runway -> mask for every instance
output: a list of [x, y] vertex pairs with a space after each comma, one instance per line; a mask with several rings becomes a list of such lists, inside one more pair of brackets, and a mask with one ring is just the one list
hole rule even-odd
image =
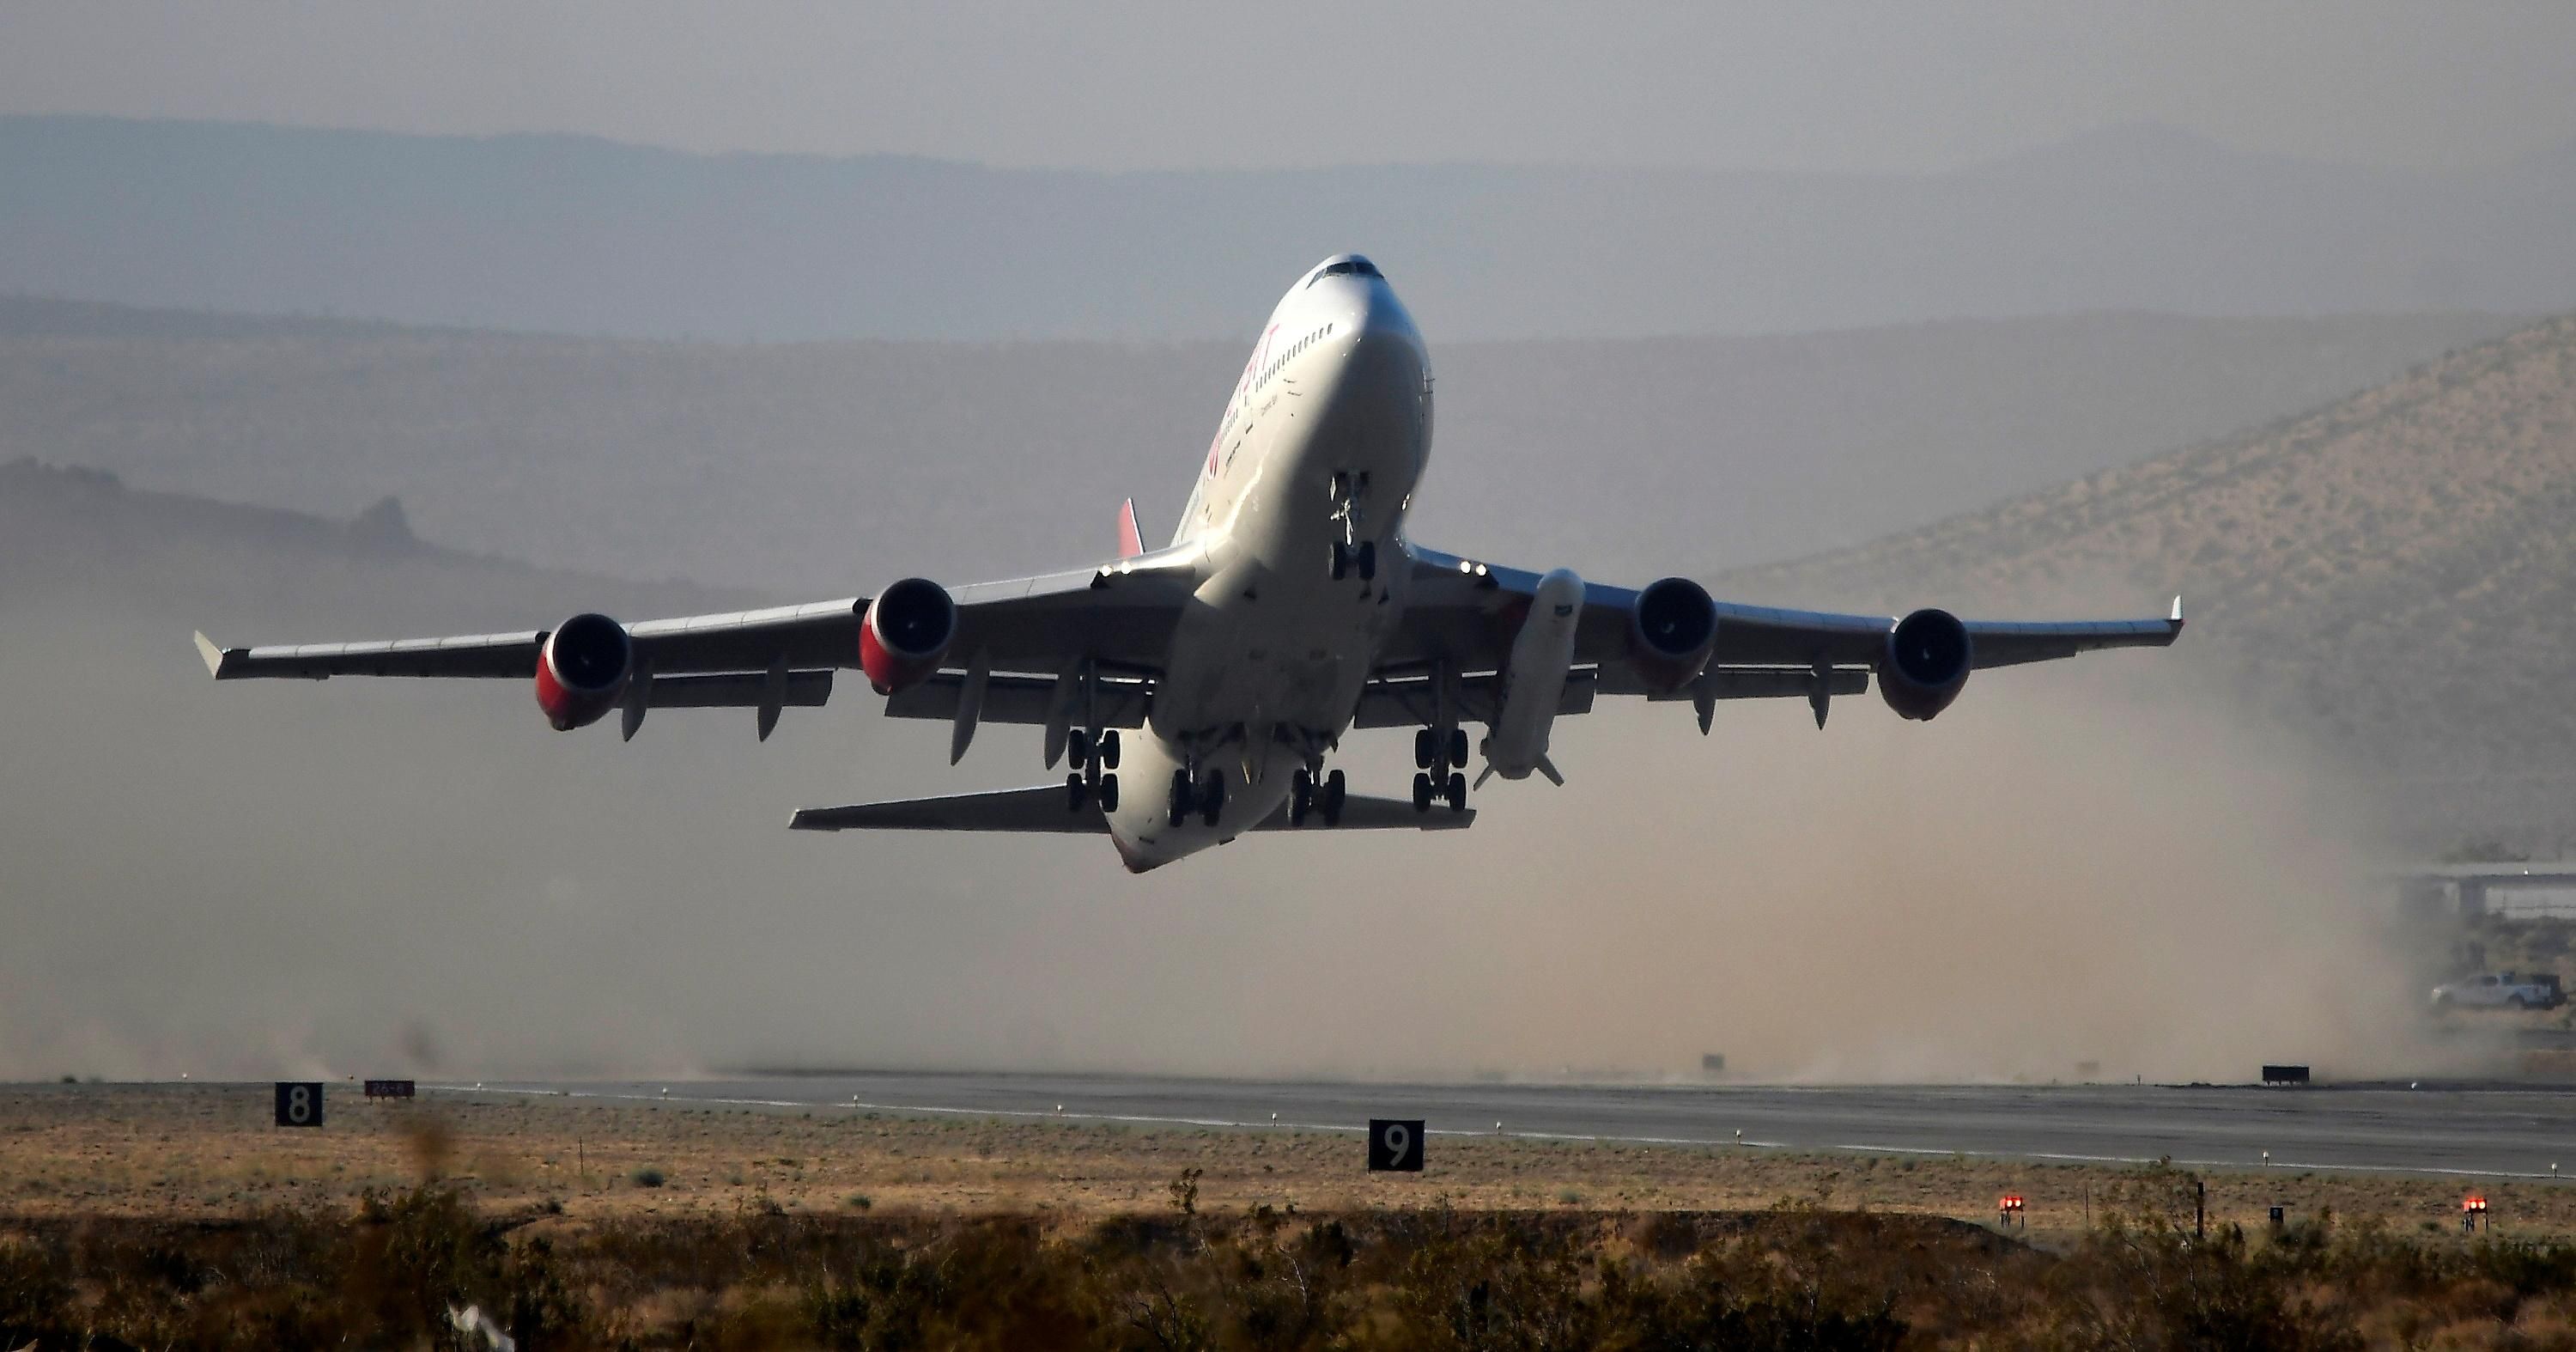
[[2576, 1087], [2486, 1086], [2256, 1088], [2196, 1086], [1804, 1086], [1324, 1083], [1074, 1075], [886, 1071], [653, 1082], [498, 1082], [423, 1086], [446, 1095], [542, 1095], [765, 1108], [1022, 1118], [1272, 1131], [1361, 1131], [1370, 1117], [1423, 1118], [1434, 1137], [1470, 1135], [1672, 1146], [1916, 1154], [2116, 1163], [2168, 1158], [2194, 1168], [2272, 1168], [2548, 1179], [2561, 1163], [2576, 1180]]

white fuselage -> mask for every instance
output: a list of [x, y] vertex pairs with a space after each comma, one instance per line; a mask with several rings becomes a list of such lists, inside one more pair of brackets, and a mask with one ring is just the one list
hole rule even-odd
[[[1433, 410], [1428, 351], [1405, 309], [1376, 270], [1331, 272], [1339, 257], [1309, 272], [1276, 306], [1229, 402], [1173, 542], [1200, 544], [1206, 553], [1194, 599], [1176, 630], [1145, 731], [1123, 757], [1121, 805], [1108, 816], [1112, 836], [1129, 868], [1141, 871], [1229, 840], [1281, 809], [1296, 771], [1316, 763], [1349, 726], [1377, 654], [1404, 607], [1407, 577], [1399, 528], [1431, 449]], [[1213, 825], [1194, 812], [1172, 825], [1167, 792], [1175, 771], [1224, 778], [1223, 805]], [[1366, 543], [1377, 553], [1374, 579], [1333, 575], [1334, 550]]]

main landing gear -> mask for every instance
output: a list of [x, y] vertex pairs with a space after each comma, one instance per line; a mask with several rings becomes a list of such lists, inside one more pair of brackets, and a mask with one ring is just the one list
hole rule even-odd
[[1118, 776], [1114, 773], [1120, 762], [1119, 733], [1114, 729], [1094, 733], [1083, 729], [1074, 729], [1066, 742], [1067, 761], [1072, 771], [1066, 781], [1068, 811], [1078, 812], [1089, 802], [1096, 801], [1104, 813], [1116, 812], [1119, 801]]
[[1302, 768], [1295, 772], [1289, 806], [1291, 827], [1303, 827], [1311, 817], [1319, 816], [1326, 827], [1338, 825], [1346, 797], [1346, 779], [1343, 771], [1336, 768], [1318, 780], [1310, 770]]
[[1468, 754], [1468, 738], [1463, 726], [1446, 729], [1423, 728], [1417, 731], [1415, 748], [1417, 765], [1421, 772], [1413, 776], [1412, 797], [1417, 813], [1427, 813], [1435, 801], [1445, 802], [1452, 812], [1463, 811], [1466, 805], [1467, 782], [1462, 769]]
[[1194, 783], [1190, 770], [1180, 769], [1173, 772], [1167, 811], [1168, 824], [1178, 828], [1196, 813], [1209, 828], [1219, 823], [1225, 799], [1225, 786], [1222, 772], [1212, 774], [1202, 783]]

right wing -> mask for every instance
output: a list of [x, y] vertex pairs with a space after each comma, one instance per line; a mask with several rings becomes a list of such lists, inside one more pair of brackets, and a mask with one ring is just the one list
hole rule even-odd
[[[1086, 669], [1094, 673], [1101, 726], [1137, 726], [1143, 721], [1146, 694], [1167, 658], [1171, 635], [1194, 590], [1202, 549], [1194, 543], [1084, 569], [968, 586], [950, 593], [957, 625], [936, 673], [893, 699], [887, 712], [915, 717], [934, 705], [940, 717], [953, 717], [968, 677], [958, 669], [990, 673], [997, 713], [1042, 722], [1060, 697], [1058, 681]], [[764, 740], [782, 708], [820, 706], [829, 699], [835, 670], [859, 666], [861, 629], [872, 598], [855, 597], [791, 606], [660, 619], [624, 626], [633, 663], [617, 697], [624, 735], [633, 737], [648, 709], [668, 707], [756, 707]], [[532, 680], [553, 631], [532, 631], [378, 641], [225, 648], [198, 633], [195, 644], [214, 679], [279, 678], [319, 680], [341, 675]], [[961, 723], [954, 751], [961, 753], [972, 723]]]
[[[959, 626], [948, 653], [959, 668], [981, 652], [995, 670], [1054, 673], [1086, 658], [1118, 671], [1157, 673], [1195, 573], [1196, 547], [1185, 547], [1084, 569], [968, 586], [953, 591]], [[652, 620], [626, 627], [639, 665], [655, 675], [846, 669], [857, 665], [859, 627], [871, 598], [852, 597], [798, 605]], [[199, 633], [196, 646], [217, 680], [354, 676], [523, 679], [532, 677], [550, 630], [361, 642], [223, 647]]]

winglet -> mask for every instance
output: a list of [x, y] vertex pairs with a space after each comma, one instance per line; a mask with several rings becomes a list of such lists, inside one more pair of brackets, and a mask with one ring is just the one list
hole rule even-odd
[[2179, 629], [2184, 623], [2182, 598], [2178, 592], [2174, 598], [2168, 623]]
[[236, 650], [226, 650], [221, 648], [200, 631], [193, 634], [195, 645], [211, 677], [219, 680], [227, 678], [225, 668], [227, 660]]
[[1144, 553], [1133, 501], [1131, 497], [1123, 502], [1119, 513], [1117, 526], [1119, 557], [1123, 559], [1135, 558]]

